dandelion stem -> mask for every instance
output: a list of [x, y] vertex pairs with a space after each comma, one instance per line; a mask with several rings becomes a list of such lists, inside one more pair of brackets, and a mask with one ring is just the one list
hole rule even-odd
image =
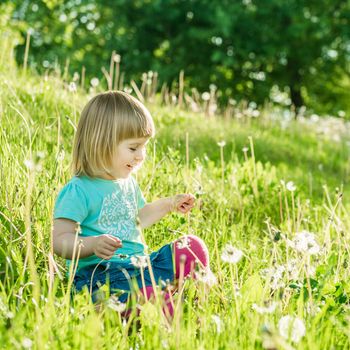
[[30, 45], [30, 39], [31, 35], [29, 30], [27, 31], [26, 42], [24, 57], [24, 60], [23, 71], [26, 72], [28, 60], [29, 49]]
[[229, 264], [230, 268], [231, 280], [232, 288], [234, 299], [235, 305], [234, 305], [236, 320], [237, 324], [239, 321], [239, 315], [238, 304], [237, 300], [236, 289], [235, 278], [232, 264]]
[[224, 181], [225, 171], [224, 154], [224, 150], [223, 152], [224, 147], [220, 147], [220, 156], [221, 162], [222, 178], [222, 192], [224, 192]]

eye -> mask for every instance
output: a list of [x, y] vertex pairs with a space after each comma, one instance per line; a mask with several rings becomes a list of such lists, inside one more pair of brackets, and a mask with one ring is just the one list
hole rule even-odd
[[136, 148], [128, 148], [133, 152], [137, 151], [136, 150]]

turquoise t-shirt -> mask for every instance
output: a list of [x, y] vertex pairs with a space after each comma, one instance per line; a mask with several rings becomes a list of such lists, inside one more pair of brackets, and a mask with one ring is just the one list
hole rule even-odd
[[[107, 180], [99, 178], [92, 178], [85, 176], [73, 177], [63, 188], [60, 192], [57, 198], [54, 211], [54, 219], [63, 218], [69, 219], [80, 223], [81, 229], [81, 236], [94, 236], [102, 234], [110, 234], [119, 238], [122, 242], [122, 247], [117, 249], [113, 257], [107, 261], [126, 262], [132, 255], [144, 255], [144, 246], [141, 239], [141, 235], [137, 227], [136, 221], [138, 212], [145, 204], [145, 200], [134, 178], [130, 176], [126, 179], [111, 180]], [[85, 266], [98, 264], [102, 259], [94, 255], [88, 257], [79, 259], [78, 268], [79, 269]], [[68, 267], [71, 261], [66, 259]]]

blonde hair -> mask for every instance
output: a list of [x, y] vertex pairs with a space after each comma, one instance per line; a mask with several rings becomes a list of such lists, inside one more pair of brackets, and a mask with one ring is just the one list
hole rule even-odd
[[95, 177], [106, 174], [110, 174], [112, 159], [119, 143], [124, 140], [130, 138], [135, 138], [152, 137], [155, 131], [153, 120], [149, 112], [145, 106], [135, 98], [128, 94], [121, 91], [108, 91], [97, 95], [90, 100], [83, 109], [78, 125], [74, 141], [72, 167], [73, 174], [77, 176], [84, 175]]

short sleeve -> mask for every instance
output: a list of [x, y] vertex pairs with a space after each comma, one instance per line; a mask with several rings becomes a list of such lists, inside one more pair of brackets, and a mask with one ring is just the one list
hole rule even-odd
[[136, 198], [137, 208], [138, 210], [144, 207], [146, 203], [146, 201], [135, 179], [133, 177], [132, 179], [134, 186], [134, 187], [136, 194]]
[[137, 186], [137, 208], [140, 209], [144, 207], [146, 203], [146, 201], [138, 185]]
[[83, 189], [79, 187], [79, 185], [72, 183], [68, 183], [60, 192], [57, 198], [54, 211], [54, 219], [63, 218], [69, 219], [78, 222], [82, 223], [87, 216], [88, 212], [87, 198], [85, 193]]

